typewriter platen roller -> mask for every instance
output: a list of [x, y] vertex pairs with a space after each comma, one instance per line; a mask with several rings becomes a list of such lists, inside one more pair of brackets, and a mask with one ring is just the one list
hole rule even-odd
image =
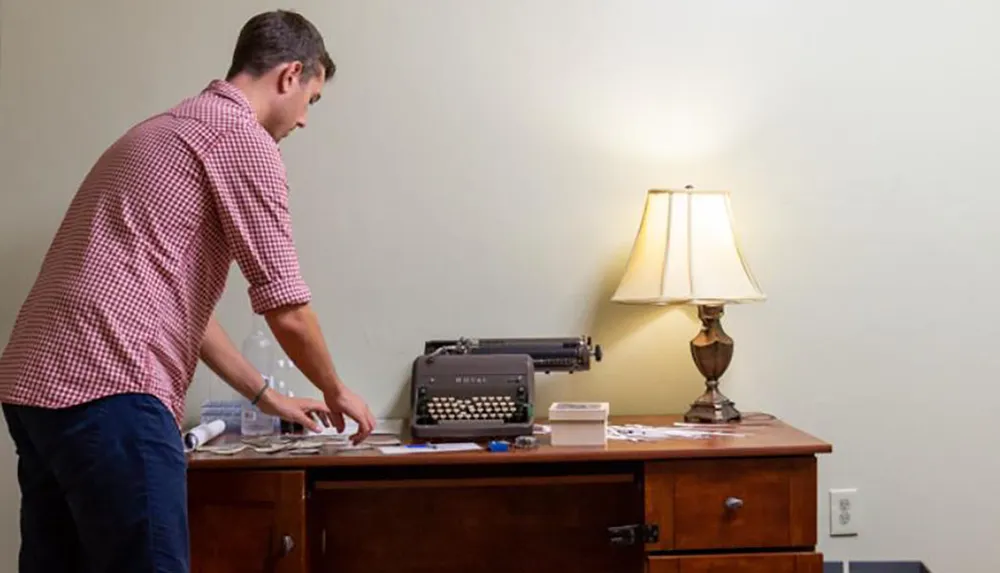
[[592, 356], [599, 361], [602, 355], [599, 346], [592, 347], [589, 338], [575, 338], [465, 339], [427, 341], [424, 354], [414, 361], [411, 382], [411, 432], [414, 439], [480, 440], [494, 438], [507, 438], [533, 434], [536, 372], [589, 370]]

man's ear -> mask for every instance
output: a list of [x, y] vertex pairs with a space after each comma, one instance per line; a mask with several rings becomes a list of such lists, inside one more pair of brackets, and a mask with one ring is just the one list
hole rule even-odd
[[300, 81], [301, 76], [303, 69], [302, 63], [298, 61], [283, 64], [278, 76], [279, 83], [278, 87], [279, 93], [283, 94], [289, 92], [296, 83]]

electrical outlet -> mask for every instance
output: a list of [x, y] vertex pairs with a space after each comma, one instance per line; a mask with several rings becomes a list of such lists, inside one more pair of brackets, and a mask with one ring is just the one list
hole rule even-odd
[[833, 489], [829, 490], [830, 505], [829, 509], [830, 521], [830, 536], [853, 536], [858, 535], [857, 488], [848, 489]]

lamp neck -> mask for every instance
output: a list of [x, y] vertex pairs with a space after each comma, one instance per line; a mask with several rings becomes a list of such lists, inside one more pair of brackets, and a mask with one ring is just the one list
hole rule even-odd
[[702, 324], [703, 332], [717, 328], [721, 329], [721, 320], [724, 314], [724, 306], [720, 304], [718, 305], [698, 305], [698, 317]]

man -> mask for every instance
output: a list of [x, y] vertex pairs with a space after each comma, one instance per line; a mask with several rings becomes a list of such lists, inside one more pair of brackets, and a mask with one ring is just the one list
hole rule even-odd
[[[0, 359], [0, 403], [18, 455], [17, 473], [22, 496], [20, 568], [21, 573], [185, 573], [189, 570], [185, 461], [178, 425], [183, 415], [185, 395], [199, 358], [231, 386], [268, 413], [318, 429], [314, 416], [344, 431], [344, 414], [359, 422], [355, 443], [369, 435], [376, 421], [364, 401], [345, 386], [334, 369], [310, 302], [311, 292], [301, 278], [290, 226], [285, 174], [277, 143], [297, 128], [305, 127], [307, 113], [336, 69], [315, 26], [293, 12], [277, 11], [256, 15], [242, 28], [226, 80], [212, 81], [203, 92], [135, 126], [104, 152], [82, 183], [54, 239]], [[247, 280], [252, 311], [264, 315], [279, 344], [323, 395], [324, 401], [286, 398], [268, 389], [212, 316], [233, 260]]]

